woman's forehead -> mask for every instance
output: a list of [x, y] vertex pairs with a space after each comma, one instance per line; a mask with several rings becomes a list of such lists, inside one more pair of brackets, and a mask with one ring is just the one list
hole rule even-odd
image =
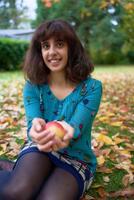
[[47, 30], [49, 31], [45, 31], [45, 32], [41, 34], [41, 40], [43, 41], [44, 40], [48, 40], [52, 38], [57, 41], [57, 40], [61, 40], [66, 41], [68, 40], [68, 36], [66, 32], [62, 30], [63, 31], [57, 30], [53, 31], [55, 30]]
[[65, 39], [64, 39], [60, 37], [51, 37], [49, 38], [44, 38], [43, 42], [44, 41], [55, 41], [53, 42], [61, 41], [65, 42]]

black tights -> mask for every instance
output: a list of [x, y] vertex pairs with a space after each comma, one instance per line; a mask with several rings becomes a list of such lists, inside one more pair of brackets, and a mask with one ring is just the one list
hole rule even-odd
[[77, 182], [73, 175], [72, 175], [68, 172], [60, 168], [54, 166], [50, 160], [46, 155], [34, 152], [32, 152], [24, 155], [19, 159], [13, 171], [9, 172], [0, 171], [0, 200], [55, 200], [77, 200], [78, 198], [78, 193], [79, 191]]

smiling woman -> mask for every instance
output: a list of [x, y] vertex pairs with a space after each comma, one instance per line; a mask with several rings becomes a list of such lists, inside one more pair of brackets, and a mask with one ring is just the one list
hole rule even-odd
[[[92, 72], [94, 68], [91, 62], [86, 54], [84, 49], [79, 39], [76, 35], [73, 28], [66, 22], [62, 20], [56, 21], [54, 21], [46, 23], [42, 23], [35, 32], [35, 33], [31, 42], [31, 44], [27, 54], [26, 57], [24, 65], [24, 71], [25, 73], [33, 83], [38, 84], [39, 84], [43, 83], [47, 81], [48, 75], [50, 73], [50, 69], [49, 68], [44, 61], [43, 56], [46, 49], [46, 43], [47, 45], [47, 49], [50, 44], [48, 44], [48, 40], [51, 41], [51, 47], [53, 47], [48, 51], [53, 50], [54, 45], [57, 47], [58, 44], [58, 51], [62, 51], [65, 50], [64, 55], [66, 51], [66, 58], [64, 57], [67, 62], [66, 64], [65, 73], [65, 77], [73, 83], [79, 84], [78, 83], [83, 80]], [[44, 48], [44, 44], [43, 46], [41, 45], [45, 43], [45, 51]], [[59, 48], [59, 47], [62, 43], [63, 46]], [[56, 50], [54, 54], [56, 55]], [[84, 62], [84, 68], [83, 66], [82, 68], [83, 64]], [[34, 55], [34, 60], [33, 58]]]
[[[67, 22], [63, 20], [51, 20], [43, 23], [36, 29], [27, 52], [23, 68], [25, 73], [26, 81], [23, 93], [24, 105], [27, 122], [27, 141], [20, 153], [12, 171], [0, 175], [0, 194], [1, 200], [9, 199], [20, 200], [36, 199], [39, 200], [47, 199], [56, 200], [78, 200], [91, 185], [96, 169], [96, 157], [91, 148], [91, 133], [92, 125], [99, 108], [102, 92], [102, 86], [101, 82], [91, 77], [91, 73], [94, 68], [72, 26]], [[51, 125], [58, 124], [57, 127], [61, 127], [64, 132], [61, 137], [57, 137], [56, 129]]]

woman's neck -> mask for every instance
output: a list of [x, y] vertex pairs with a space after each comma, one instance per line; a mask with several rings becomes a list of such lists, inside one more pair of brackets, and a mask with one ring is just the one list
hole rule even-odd
[[61, 72], [56, 72], [58, 73], [50, 73], [49, 77], [48, 78], [48, 82], [50, 85], [54, 85], [61, 86], [69, 84], [68, 83], [68, 82], [65, 77], [65, 74]]

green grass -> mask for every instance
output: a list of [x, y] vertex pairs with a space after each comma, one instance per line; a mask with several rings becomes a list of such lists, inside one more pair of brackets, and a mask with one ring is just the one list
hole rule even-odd
[[109, 175], [110, 181], [105, 187], [107, 192], [112, 192], [117, 191], [123, 188], [122, 181], [123, 176], [126, 174], [127, 174], [125, 170], [117, 170], [119, 169], [115, 170], [117, 169], [113, 170], [112, 174]]
[[18, 80], [23, 79], [23, 73], [20, 71], [10, 71], [12, 72], [8, 71], [4, 71], [6, 72], [0, 72], [0, 79], [1, 81], [6, 80], [15, 80], [13, 79]]
[[125, 65], [127, 66], [123, 65], [114, 65], [116, 66], [112, 65], [103, 65], [101, 66], [95, 66], [95, 69], [93, 73], [112, 73], [110, 72], [115, 73], [121, 73], [119, 72], [125, 73], [127, 73], [130, 72], [128, 73], [132, 72], [130, 73], [134, 72], [134, 65]]

